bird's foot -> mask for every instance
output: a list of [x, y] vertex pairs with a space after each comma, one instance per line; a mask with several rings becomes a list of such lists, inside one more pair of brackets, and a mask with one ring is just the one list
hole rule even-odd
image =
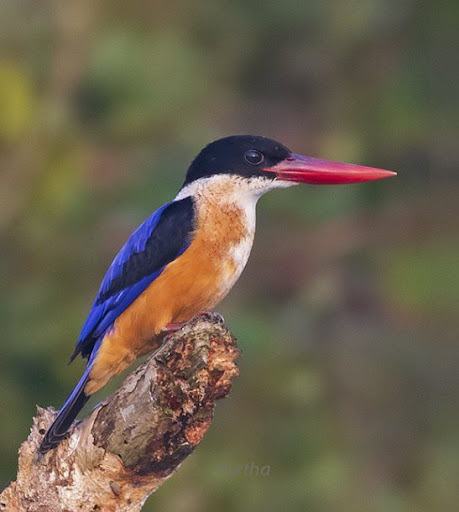
[[173, 333], [179, 330], [184, 326], [186, 322], [181, 322], [176, 323], [170, 323], [166, 325], [163, 329], [163, 332], [169, 333]]
[[224, 318], [221, 314], [214, 311], [207, 311], [207, 310], [199, 313], [195, 316], [212, 322], [216, 322], [222, 324], [224, 323]]
[[[202, 318], [203, 320], [207, 320], [213, 322], [217, 322], [222, 324], [224, 323], [224, 319], [222, 315], [213, 311], [209, 311], [205, 310], [207, 311], [202, 311], [197, 314], [194, 318]], [[187, 322], [177, 322], [175, 323], [170, 323], [165, 326], [163, 330], [166, 334], [171, 334], [176, 332], [182, 328]]]

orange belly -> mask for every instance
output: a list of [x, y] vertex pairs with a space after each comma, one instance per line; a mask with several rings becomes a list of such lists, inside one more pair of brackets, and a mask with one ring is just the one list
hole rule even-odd
[[167, 324], [187, 321], [201, 311], [211, 309], [224, 297], [237, 279], [241, 271], [240, 264], [231, 257], [231, 251], [243, 238], [248, 236], [239, 214], [239, 222], [228, 222], [228, 234], [220, 232], [217, 240], [205, 236], [205, 230], [201, 233], [197, 232], [189, 248], [179, 257], [168, 265], [160, 275], [116, 320], [113, 327], [104, 337], [90, 373], [90, 379], [85, 389], [86, 394], [93, 394], [104, 386], [111, 377], [123, 371], [139, 356], [159, 348], [162, 338], [157, 336]]

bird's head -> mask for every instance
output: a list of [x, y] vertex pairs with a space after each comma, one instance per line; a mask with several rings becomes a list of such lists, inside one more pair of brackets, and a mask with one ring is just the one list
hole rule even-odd
[[288, 187], [297, 183], [322, 184], [342, 184], [376, 180], [393, 176], [396, 172], [350, 164], [334, 162], [295, 154], [284, 145], [271, 139], [259, 136], [245, 135], [237, 135], [220, 139], [211, 143], [202, 150], [194, 160], [188, 169], [182, 190], [201, 184], [224, 180], [231, 182], [238, 183], [241, 190], [247, 190], [259, 196], [272, 189]]

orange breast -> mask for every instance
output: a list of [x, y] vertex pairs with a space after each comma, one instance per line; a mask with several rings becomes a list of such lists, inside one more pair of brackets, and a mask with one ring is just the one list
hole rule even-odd
[[242, 270], [241, 263], [234, 256], [234, 250], [242, 244], [253, 241], [253, 233], [248, 229], [245, 212], [234, 205], [207, 205], [198, 209], [197, 227], [192, 242], [187, 250], [179, 257], [168, 265], [160, 275], [116, 320], [113, 328], [104, 338], [93, 366], [85, 391], [90, 395], [103, 387], [112, 376], [121, 372], [138, 356], [158, 348], [159, 342], [157, 335], [167, 324], [186, 321], [204, 309], [212, 309], [228, 293]]

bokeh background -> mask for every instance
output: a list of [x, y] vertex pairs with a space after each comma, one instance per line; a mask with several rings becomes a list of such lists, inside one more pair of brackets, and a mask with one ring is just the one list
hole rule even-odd
[[459, 229], [458, 130], [457, 2], [417, 0], [315, 1], [136, 1], [0, 1], [0, 489], [15, 477], [18, 446], [28, 433], [36, 404], [59, 406], [81, 373], [83, 361], [65, 366], [106, 267], [134, 227], [161, 204], [175, 195], [190, 159], [209, 141], [233, 133], [263, 134], [278, 139], [297, 152], [397, 170], [398, 178], [375, 183], [332, 187], [305, 186], [273, 193], [259, 202], [257, 238], [250, 262], [237, 286], [219, 309], [242, 346], [241, 372], [228, 399], [219, 404], [208, 436], [172, 479], [150, 498], [144, 510], [205, 511], [279, 511], [425, 512], [457, 510], [459, 498]]

